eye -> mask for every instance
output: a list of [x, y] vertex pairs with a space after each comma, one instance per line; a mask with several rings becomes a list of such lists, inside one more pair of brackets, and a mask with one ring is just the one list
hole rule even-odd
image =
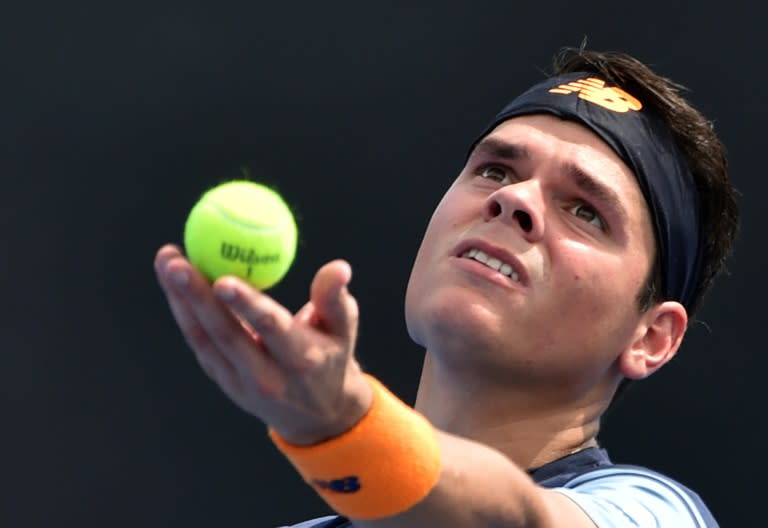
[[604, 221], [594, 208], [588, 204], [584, 203], [578, 203], [568, 208], [567, 211], [574, 216], [595, 226], [604, 231], [607, 229]]
[[481, 178], [487, 179], [506, 185], [512, 182], [510, 177], [507, 173], [508, 171], [503, 168], [496, 165], [491, 165], [483, 167], [480, 171]]

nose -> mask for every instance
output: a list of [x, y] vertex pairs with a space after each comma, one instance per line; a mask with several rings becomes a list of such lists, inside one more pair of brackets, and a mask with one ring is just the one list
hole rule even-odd
[[532, 179], [504, 186], [488, 196], [483, 205], [483, 217], [486, 222], [495, 221], [505, 222], [517, 229], [526, 240], [533, 241], [540, 239], [544, 231], [544, 202], [541, 189], [538, 183]]

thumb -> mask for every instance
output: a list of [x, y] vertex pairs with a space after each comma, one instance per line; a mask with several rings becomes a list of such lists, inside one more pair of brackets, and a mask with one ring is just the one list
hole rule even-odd
[[356, 301], [347, 288], [352, 276], [352, 271], [349, 263], [343, 260], [334, 260], [321, 267], [316, 274], [311, 284], [310, 299], [315, 308], [315, 318], [318, 326], [333, 335], [350, 340], [354, 340], [357, 329], [358, 319], [358, 307]]

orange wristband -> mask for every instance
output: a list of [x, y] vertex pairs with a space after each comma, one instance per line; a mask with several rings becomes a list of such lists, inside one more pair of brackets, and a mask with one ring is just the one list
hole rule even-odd
[[289, 443], [272, 430], [268, 433], [278, 448], [292, 463], [303, 477], [335, 511], [347, 517], [359, 519], [374, 519], [388, 517], [407, 510], [425, 498], [438, 481], [441, 465], [440, 449], [434, 428], [423, 416], [400, 400], [372, 376], [366, 376], [373, 389], [373, 403], [367, 414], [351, 429], [342, 435], [313, 446], [297, 446]]

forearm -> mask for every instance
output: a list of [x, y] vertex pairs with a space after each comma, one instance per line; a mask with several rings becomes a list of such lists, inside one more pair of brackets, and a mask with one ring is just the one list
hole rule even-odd
[[536, 485], [526, 473], [500, 452], [477, 442], [436, 430], [424, 417], [399, 400], [371, 377], [374, 396], [370, 410], [351, 430], [336, 438], [308, 447], [294, 446], [273, 433], [273, 438], [306, 480], [339, 513], [353, 519], [359, 528], [400, 528], [432, 526], [450, 527], [550, 527], [567, 525], [571, 528], [592, 526], [568, 499]]
[[[318, 442], [341, 431], [364, 414], [371, 391], [361, 389], [359, 369], [355, 369], [353, 351], [356, 332], [357, 306], [346, 287], [352, 272], [344, 262], [332, 262], [320, 269], [313, 281], [310, 301], [295, 316], [268, 296], [229, 276], [211, 285], [172, 245], [159, 250], [156, 262], [159, 277], [177, 322], [205, 370], [234, 402], [298, 444]], [[437, 432], [420, 415], [393, 397], [396, 402], [377, 430], [354, 444], [355, 460], [343, 451], [331, 457], [346, 464], [341, 474], [336, 466], [324, 466], [330, 470], [304, 476], [322, 493], [323, 485], [368, 469], [372, 460], [379, 460], [387, 476], [379, 480], [380, 473], [367, 473], [362, 490], [371, 490], [370, 482], [378, 482], [379, 493], [362, 493], [352, 509], [362, 515], [350, 515], [350, 511], [333, 505], [339, 513], [355, 519], [372, 519], [358, 526], [377, 527], [441, 526], [549, 526], [538, 521], [543, 509], [537, 497], [544, 496], [525, 474], [497, 451], [473, 442]], [[428, 467], [414, 493], [400, 493], [413, 480], [418, 467]], [[388, 445], [369, 441], [388, 429], [393, 442]], [[399, 492], [399, 501], [393, 508], [388, 496]], [[421, 455], [432, 455], [431, 463], [419, 465]], [[400, 457], [388, 449], [394, 445]], [[371, 501], [378, 507], [372, 512]], [[400, 472], [388, 471], [397, 466]]]
[[442, 528], [491, 527], [497, 526], [506, 528], [544, 526], [547, 504], [544, 498], [545, 491], [538, 488], [528, 475], [499, 452], [482, 444], [442, 432], [438, 432], [442, 463], [439, 479], [426, 498], [405, 512], [382, 519], [365, 521], [355, 520], [354, 525], [359, 528], [423, 528], [427, 526], [438, 526]]

